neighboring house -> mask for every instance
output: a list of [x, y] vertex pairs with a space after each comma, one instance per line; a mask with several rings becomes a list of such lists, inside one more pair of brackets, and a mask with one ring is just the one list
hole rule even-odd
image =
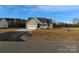
[[8, 28], [8, 22], [4, 19], [0, 18], [0, 28]]
[[27, 22], [26, 23], [26, 28], [29, 29], [35, 29], [39, 28], [37, 29], [46, 28], [44, 29], [51, 28], [49, 29], [53, 28], [53, 24], [51, 19], [41, 18], [28, 18]]

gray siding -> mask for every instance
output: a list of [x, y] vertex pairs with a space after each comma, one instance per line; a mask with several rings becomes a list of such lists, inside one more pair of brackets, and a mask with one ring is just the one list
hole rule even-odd
[[0, 28], [8, 28], [8, 22], [4, 19], [3, 18], [0, 22]]

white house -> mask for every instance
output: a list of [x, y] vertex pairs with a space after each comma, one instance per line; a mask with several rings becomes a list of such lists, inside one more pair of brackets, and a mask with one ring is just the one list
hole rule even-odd
[[37, 29], [45, 28], [45, 29], [49, 28], [53, 28], [53, 24], [51, 19], [41, 18], [29, 18], [26, 23], [26, 28], [29, 29], [35, 29], [39, 28]]
[[2, 19], [1, 17], [0, 22], [0, 28], [8, 28], [8, 23], [4, 18]]

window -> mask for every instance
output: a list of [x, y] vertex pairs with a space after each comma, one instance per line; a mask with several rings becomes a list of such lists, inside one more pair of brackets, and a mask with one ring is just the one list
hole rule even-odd
[[48, 24], [44, 23], [42, 24], [39, 25], [41, 26], [46, 26]]
[[46, 26], [46, 24], [43, 24], [43, 26]]

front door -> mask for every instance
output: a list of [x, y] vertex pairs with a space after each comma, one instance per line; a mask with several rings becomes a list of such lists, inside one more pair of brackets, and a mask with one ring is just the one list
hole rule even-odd
[[40, 24], [39, 23], [37, 27], [40, 28]]

